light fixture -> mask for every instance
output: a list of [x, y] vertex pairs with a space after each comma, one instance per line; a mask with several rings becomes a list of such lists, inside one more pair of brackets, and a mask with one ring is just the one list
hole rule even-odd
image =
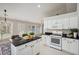
[[38, 8], [40, 8], [40, 5], [37, 5]]
[[3, 36], [6, 32], [7, 34], [7, 18], [6, 20], [7, 13], [6, 15], [7, 10], [5, 8], [4, 10], [4, 21], [3, 19], [0, 23], [0, 29], [1, 39], [3, 39]]
[[5, 8], [4, 11], [5, 15], [4, 13], [5, 21], [6, 23], [7, 18], [6, 20], [7, 13], [6, 15], [7, 10]]

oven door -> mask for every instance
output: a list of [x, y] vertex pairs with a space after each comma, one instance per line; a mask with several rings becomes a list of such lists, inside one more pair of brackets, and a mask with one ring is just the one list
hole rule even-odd
[[52, 37], [51, 40], [51, 45], [53, 45], [61, 47], [61, 38]]

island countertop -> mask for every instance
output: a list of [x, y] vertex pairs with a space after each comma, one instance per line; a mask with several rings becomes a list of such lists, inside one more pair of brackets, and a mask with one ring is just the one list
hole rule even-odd
[[18, 46], [29, 42], [40, 39], [42, 37], [33, 37], [33, 39], [29, 40], [31, 39], [24, 40], [26, 39], [24, 39], [17, 41], [12, 41], [12, 43], [14, 46]]

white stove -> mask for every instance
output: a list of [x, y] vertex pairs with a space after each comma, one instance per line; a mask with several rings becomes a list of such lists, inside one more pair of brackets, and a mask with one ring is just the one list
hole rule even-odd
[[51, 47], [61, 50], [62, 48], [62, 31], [53, 31], [52, 33], [54, 34], [50, 35], [50, 47]]
[[60, 35], [54, 35], [54, 34], [49, 37], [51, 37], [50, 42], [50, 46], [54, 48], [60, 49], [61, 51], [62, 48], [62, 44], [61, 46], [62, 42], [61, 44], [62, 38], [62, 36]]

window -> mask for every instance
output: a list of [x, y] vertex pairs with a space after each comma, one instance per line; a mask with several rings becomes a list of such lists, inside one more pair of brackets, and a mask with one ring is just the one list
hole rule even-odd
[[35, 26], [32, 26], [32, 32], [35, 32]]

